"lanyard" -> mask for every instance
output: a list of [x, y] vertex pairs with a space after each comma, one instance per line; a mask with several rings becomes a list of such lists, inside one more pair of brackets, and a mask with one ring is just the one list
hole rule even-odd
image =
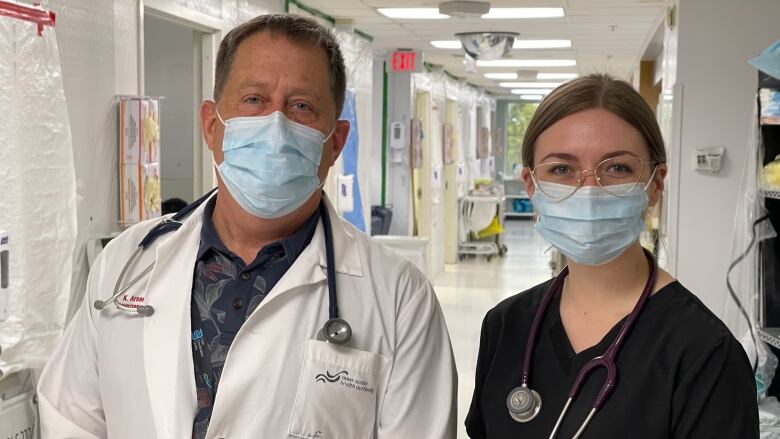
[[196, 380], [196, 384], [199, 384], [207, 390], [210, 398], [213, 404], [216, 392], [215, 385], [215, 381], [211, 359], [211, 352], [203, 330], [202, 323], [195, 300], [191, 298], [191, 310], [192, 350]]

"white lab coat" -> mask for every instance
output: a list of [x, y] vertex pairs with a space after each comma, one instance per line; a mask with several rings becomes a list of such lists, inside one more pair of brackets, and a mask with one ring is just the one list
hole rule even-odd
[[[347, 348], [314, 340], [329, 314], [324, 237], [320, 222], [310, 244], [242, 326], [229, 351], [222, 374], [207, 438], [246, 438], [431, 439], [455, 437], [457, 377], [449, 338], [443, 316], [431, 285], [414, 266], [340, 220], [332, 221], [340, 316], [351, 324], [354, 334]], [[154, 260], [157, 264], [149, 277], [130, 290], [121, 300], [136, 305], [141, 298], [156, 309], [150, 318], [118, 311], [113, 305], [99, 312], [91, 304], [111, 296], [119, 271], [142, 238], [158, 221], [145, 222], [131, 228], [108, 245], [91, 269], [84, 301], [44, 370], [38, 388], [43, 438], [189, 439], [197, 407], [190, 337], [190, 299], [204, 205], [189, 217], [179, 231], [160, 238], [141, 258], [125, 279], [131, 279]], [[340, 218], [329, 202], [330, 218]]]

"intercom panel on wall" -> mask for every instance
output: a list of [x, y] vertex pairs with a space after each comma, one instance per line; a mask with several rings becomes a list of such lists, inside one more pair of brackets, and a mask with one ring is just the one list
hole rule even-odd
[[7, 319], [7, 309], [10, 292], [10, 242], [9, 234], [1, 229], [0, 232], [0, 321]]

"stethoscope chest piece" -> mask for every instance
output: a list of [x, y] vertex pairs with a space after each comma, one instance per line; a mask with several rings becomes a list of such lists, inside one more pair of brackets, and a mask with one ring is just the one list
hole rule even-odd
[[341, 345], [346, 344], [351, 338], [352, 334], [352, 330], [349, 324], [345, 320], [338, 318], [332, 318], [327, 320], [319, 332], [317, 338], [319, 340]]
[[506, 402], [509, 413], [513, 420], [522, 423], [530, 422], [537, 416], [541, 408], [541, 396], [535, 391], [525, 386], [521, 386], [513, 389], [508, 396]]

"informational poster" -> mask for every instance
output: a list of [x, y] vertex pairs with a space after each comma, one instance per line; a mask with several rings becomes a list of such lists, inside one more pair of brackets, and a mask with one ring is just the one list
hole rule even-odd
[[362, 200], [358, 175], [359, 151], [358, 123], [356, 109], [356, 98], [353, 90], [347, 90], [345, 96], [344, 107], [342, 111], [341, 119], [349, 121], [350, 129], [346, 144], [342, 152], [344, 178], [339, 179], [339, 196], [337, 202], [344, 218], [360, 230], [366, 233], [366, 224], [363, 214]]
[[149, 219], [161, 216], [160, 153], [160, 120], [159, 99], [135, 97], [122, 97], [119, 101], [119, 156], [120, 224], [127, 226]]
[[490, 139], [491, 141], [490, 133], [490, 129], [486, 127], [481, 127], [479, 134], [479, 139], [477, 155], [477, 159], [486, 159], [490, 154]]
[[448, 123], [444, 123], [442, 136], [443, 142], [443, 162], [445, 165], [449, 165], [453, 163], [453, 143], [452, 138], [453, 128], [452, 124]]
[[413, 118], [411, 121], [411, 143], [412, 165], [413, 168], [418, 169], [423, 166], [423, 153], [422, 142], [424, 134], [422, 131], [422, 124], [420, 119]]
[[491, 156], [496, 157], [500, 155], [504, 151], [503, 138], [503, 131], [500, 127], [492, 131], [492, 141]]

